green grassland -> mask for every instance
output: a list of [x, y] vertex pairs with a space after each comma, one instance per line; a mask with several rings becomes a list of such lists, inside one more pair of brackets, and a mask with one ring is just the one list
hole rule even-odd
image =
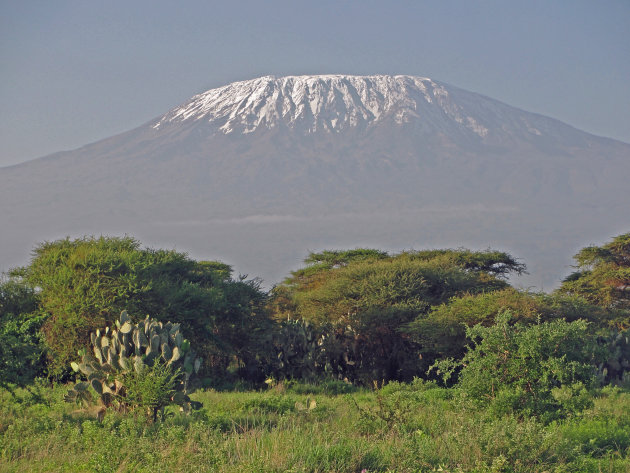
[[205, 406], [187, 416], [170, 406], [158, 422], [152, 422], [141, 414], [108, 412], [100, 422], [93, 411], [63, 401], [67, 386], [31, 388], [39, 397], [19, 389], [14, 396], [5, 390], [0, 394], [0, 472], [143, 472], [166, 471], [207, 472], [494, 472], [630, 472], [630, 391], [608, 387], [595, 393], [593, 407], [563, 419], [545, 424], [534, 418], [518, 418], [508, 415], [499, 416], [473, 403], [458, 390], [438, 387], [431, 383], [417, 380], [409, 384], [391, 383], [378, 390], [359, 389], [337, 382], [315, 386], [283, 382], [263, 391], [219, 392], [211, 389], [199, 391], [192, 396]]

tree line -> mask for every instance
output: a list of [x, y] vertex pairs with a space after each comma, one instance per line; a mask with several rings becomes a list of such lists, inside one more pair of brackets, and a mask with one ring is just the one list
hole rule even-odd
[[[572, 373], [573, 403], [590, 380], [621, 383], [628, 380], [630, 353], [630, 233], [618, 236], [602, 246], [586, 247], [575, 256], [575, 269], [553, 293], [533, 293], [516, 289], [508, 284], [508, 276], [525, 272], [525, 265], [506, 252], [457, 249], [409, 251], [393, 254], [372, 248], [310, 253], [301, 267], [269, 291], [263, 290], [258, 280], [234, 276], [231, 266], [215, 261], [196, 261], [177, 251], [146, 248], [132, 237], [90, 237], [43, 242], [35, 248], [29, 265], [9, 271], [0, 282], [0, 382], [4, 386], [27, 385], [37, 376], [65, 382], [75, 376], [70, 367], [89, 343], [92, 331], [114, 325], [124, 310], [135, 324], [146, 317], [178, 325], [201, 359], [200, 377], [210, 384], [240, 380], [256, 385], [267, 379], [342, 380], [361, 385], [380, 385], [392, 381], [410, 381], [417, 377], [452, 383], [459, 380], [471, 389], [498, 396], [493, 387], [507, 381], [488, 377], [501, 371], [513, 373], [525, 370], [549, 381], [549, 393], [564, 382], [548, 373]], [[516, 376], [502, 402], [525, 402], [533, 377]], [[550, 358], [549, 372], [536, 371], [530, 360]], [[498, 353], [511, 353], [509, 360], [502, 360]], [[553, 352], [552, 347], [564, 347], [564, 352]]]

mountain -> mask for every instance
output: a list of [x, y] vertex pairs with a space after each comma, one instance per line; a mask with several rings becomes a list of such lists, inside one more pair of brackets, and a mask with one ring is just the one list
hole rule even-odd
[[414, 248], [462, 246], [508, 250], [527, 264], [531, 274], [521, 283], [549, 288], [570, 271], [571, 257], [580, 247], [628, 230], [630, 193], [627, 183], [630, 172], [630, 145], [585, 133], [554, 119], [526, 112], [489, 98], [426, 78], [407, 76], [316, 76], [265, 77], [231, 84], [196, 95], [186, 103], [137, 128], [72, 151], [58, 153], [0, 170], [0, 210], [4, 227], [0, 235], [0, 269], [25, 263], [34, 244], [45, 239], [92, 234], [131, 234], [147, 244], [187, 251], [195, 258], [221, 259], [272, 284], [298, 266], [309, 250], [338, 247], [370, 246], [394, 250]]

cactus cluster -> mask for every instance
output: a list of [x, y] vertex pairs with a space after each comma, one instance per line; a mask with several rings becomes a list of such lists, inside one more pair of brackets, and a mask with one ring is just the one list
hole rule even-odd
[[307, 322], [299, 320], [287, 320], [281, 324], [275, 339], [275, 344], [277, 361], [275, 367], [276, 375], [283, 378], [299, 378], [308, 379], [316, 377], [318, 373], [320, 353], [321, 353], [321, 340], [319, 335], [315, 329]]
[[202, 360], [196, 356], [188, 341], [184, 339], [180, 329], [180, 325], [169, 322], [163, 323], [148, 317], [133, 325], [127, 312], [123, 310], [115, 328], [106, 327], [103, 331], [99, 330], [90, 334], [91, 351], [80, 350], [81, 361], [71, 363], [72, 370], [87, 377], [87, 381], [77, 382], [65, 397], [66, 401], [71, 402], [90, 398], [89, 389], [90, 385], [99, 396], [103, 405], [110, 406], [114, 403], [125, 404], [125, 391], [124, 378], [131, 373], [141, 374], [158, 362], [162, 363], [181, 373], [176, 384], [172, 402], [179, 405], [186, 411], [200, 407], [200, 403], [189, 400], [188, 393], [191, 377], [199, 371]]
[[608, 355], [606, 361], [598, 365], [599, 373], [605, 383], [623, 383], [630, 380], [630, 329], [623, 331], [612, 331], [606, 336], [601, 338], [600, 341], [606, 348]]
[[300, 320], [288, 320], [282, 322], [274, 338], [274, 346], [276, 354], [276, 360], [273, 371], [273, 377], [280, 379], [284, 378], [297, 379], [316, 379], [322, 376], [331, 377], [335, 379], [352, 379], [357, 366], [356, 360], [356, 332], [349, 327], [324, 327], [316, 328], [306, 321]]

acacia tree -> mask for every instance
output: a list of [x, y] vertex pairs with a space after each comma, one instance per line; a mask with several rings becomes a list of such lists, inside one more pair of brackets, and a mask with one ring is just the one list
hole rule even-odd
[[215, 363], [223, 370], [230, 357], [239, 355], [251, 340], [254, 332], [251, 328], [258, 320], [266, 318], [262, 309], [264, 295], [255, 281], [232, 280], [230, 266], [216, 262], [197, 262], [176, 251], [142, 248], [137, 240], [129, 237], [88, 237], [74, 240], [67, 239], [42, 243], [35, 249], [29, 266], [16, 270], [13, 274], [38, 291], [40, 313], [47, 317], [42, 329], [51, 355], [50, 366], [52, 374], [61, 374], [76, 356], [78, 350], [87, 345], [89, 333], [106, 325], [111, 325], [123, 309], [136, 321], [148, 315], [159, 320], [181, 323], [186, 336], [197, 346], [200, 353], [210, 364]]
[[[630, 232], [613, 238], [610, 242], [600, 247], [596, 246], [591, 246], [584, 248], [574, 256], [577, 270], [567, 277], [558, 291], [564, 293], [578, 295], [593, 303], [605, 308], [624, 311], [627, 315], [630, 310]], [[630, 320], [627, 316], [624, 325], [628, 326]]]
[[[409, 379], [425, 371], [428, 360], [420, 359], [417, 344], [401, 329], [421, 314], [426, 314], [432, 307], [447, 301], [454, 296], [500, 289], [508, 286], [503, 279], [510, 271], [522, 272], [524, 267], [508, 254], [499, 252], [474, 252], [467, 250], [450, 250], [414, 251], [391, 255], [378, 250], [359, 249], [347, 251], [312, 253], [305, 261], [308, 266], [296, 272], [273, 291], [271, 308], [278, 319], [302, 319], [327, 332], [337, 334], [335, 340], [345, 346], [335, 349], [327, 348], [328, 352], [346, 358], [347, 376], [366, 384], [372, 380]], [[331, 360], [337, 365], [343, 364], [336, 360]]]

